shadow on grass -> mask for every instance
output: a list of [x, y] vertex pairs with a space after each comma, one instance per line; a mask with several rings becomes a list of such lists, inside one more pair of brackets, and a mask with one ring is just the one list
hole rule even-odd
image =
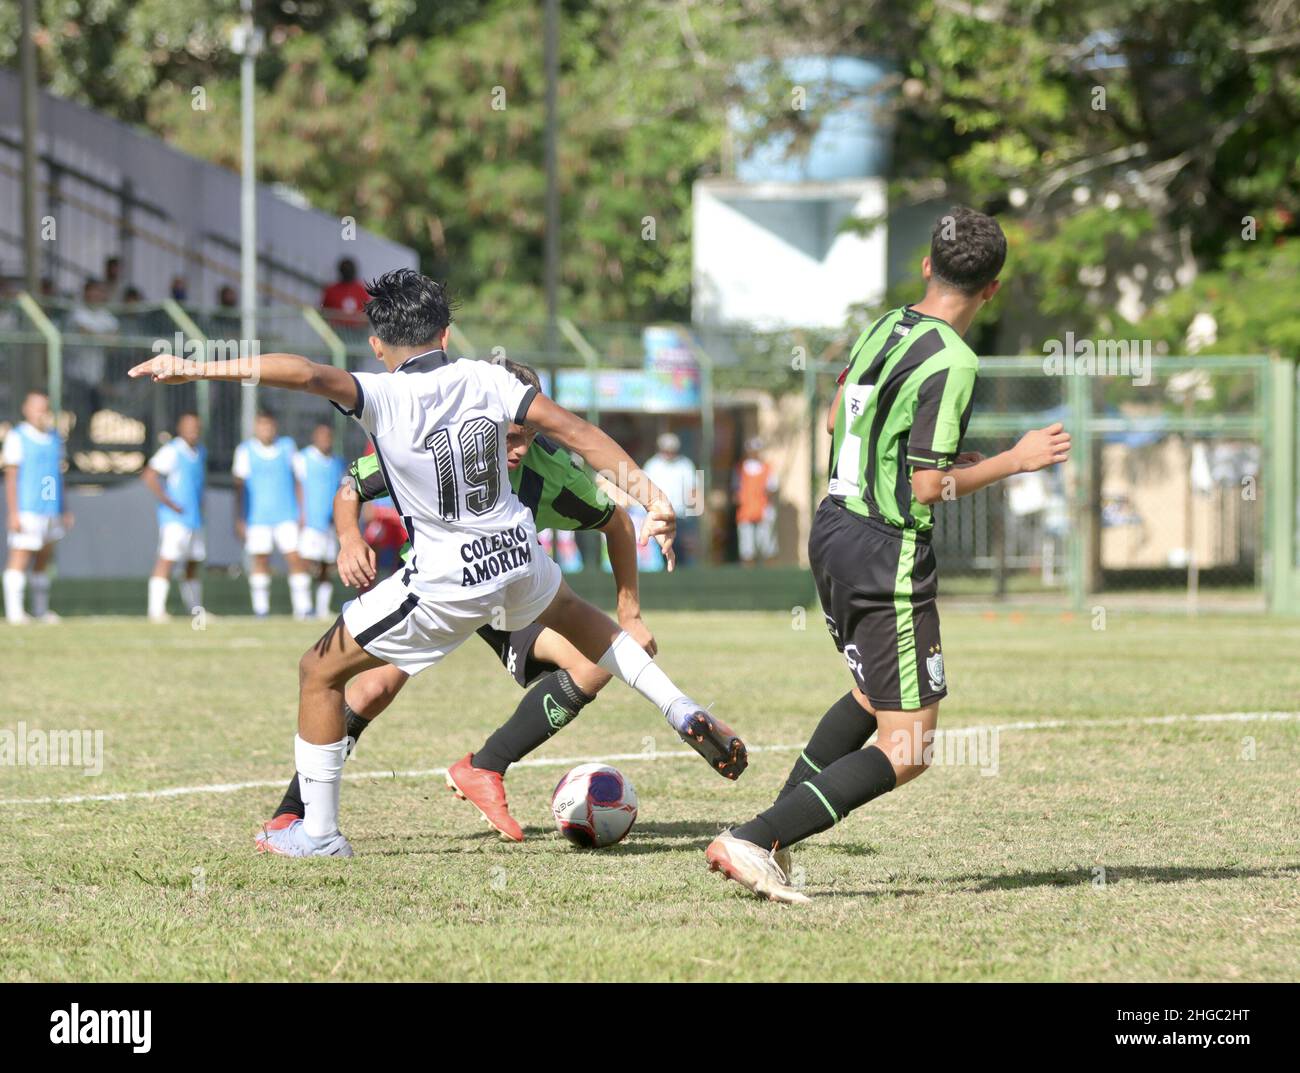
[[[953, 893], [983, 893], [1039, 887], [1064, 887], [1100, 884], [1101, 874], [1090, 867], [1047, 871], [1024, 871], [993, 875], [962, 875], [949, 878], [936, 877], [928, 890], [885, 888], [873, 890], [831, 890], [819, 893], [818, 897], [894, 896], [932, 894], [944, 888]], [[1300, 863], [1254, 868], [1175, 866], [1106, 866], [1103, 884], [1107, 887], [1138, 883], [1157, 884], [1280, 877], [1300, 875]]]
[[[703, 850], [725, 827], [715, 823], [680, 821], [656, 821], [636, 824], [625, 841], [603, 849], [599, 852], [622, 856], [643, 854], [680, 852], [684, 850]], [[526, 838], [540, 838], [555, 834], [555, 829], [550, 827], [525, 827]]]

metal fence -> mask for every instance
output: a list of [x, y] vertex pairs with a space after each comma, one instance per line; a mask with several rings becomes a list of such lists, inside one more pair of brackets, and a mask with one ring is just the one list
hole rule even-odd
[[[1138, 369], [1060, 372], [1040, 357], [983, 357], [965, 449], [991, 455], [1009, 446], [1028, 429], [1062, 420], [1075, 438], [1072, 461], [1056, 470], [1018, 477], [939, 508], [935, 536], [947, 593], [1054, 602], [1084, 610], [1097, 594], [1174, 598], [1194, 608], [1207, 599], [1236, 606], [1296, 608], [1300, 556], [1294, 534], [1299, 521], [1296, 364], [1259, 357], [1148, 357]], [[165, 347], [240, 347], [238, 310], [182, 307], [171, 302], [94, 310], [24, 298], [0, 304], [0, 425], [15, 418], [23, 391], [47, 384], [57, 402], [69, 451], [70, 482], [107, 484], [133, 479], [184, 409], [203, 415], [214, 483], [225, 480], [239, 438], [242, 386], [204, 383], [166, 391], [125, 379], [126, 368]], [[756, 431], [765, 431], [765, 452], [784, 472], [781, 495], [789, 522], [785, 561], [801, 558], [812, 511], [825, 490], [829, 442], [824, 420], [851, 338], [830, 333], [681, 329], [699, 363], [699, 406], [673, 419], [688, 429], [704, 483], [705, 561], [733, 558], [729, 471], [739, 444]], [[642, 326], [506, 323], [472, 320], [454, 325], [451, 347], [456, 356], [523, 360], [546, 372], [590, 375], [643, 364]], [[375, 367], [363, 326], [332, 320], [305, 306], [260, 309], [258, 350], [302, 353], [354, 369]], [[305, 443], [317, 421], [336, 421], [341, 452], [364, 450], [362, 431], [310, 396], [263, 391], [258, 399], [278, 417], [281, 431]], [[588, 417], [608, 425], [595, 387], [582, 406]]]
[[[1208, 590], [1219, 600], [1263, 607], [1268, 492], [1281, 499], [1284, 493], [1266, 479], [1273, 438], [1267, 392], [1271, 366], [1265, 357], [1150, 357], [1139, 375], [1054, 374], [1036, 357], [982, 357], [971, 421], [962, 448], [992, 455], [1009, 447], [1027, 430], [1061, 421], [1073, 435], [1072, 460], [1062, 467], [1015, 477], [943, 506], [936, 513], [935, 543], [949, 590], [995, 595], [1057, 594], [1081, 608], [1089, 595], [1125, 592], [1174, 595], [1194, 607]], [[832, 391], [837, 367], [819, 369], [816, 395], [819, 408]]]

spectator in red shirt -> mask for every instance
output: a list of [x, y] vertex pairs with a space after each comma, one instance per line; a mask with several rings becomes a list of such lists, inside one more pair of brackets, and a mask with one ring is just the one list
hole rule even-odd
[[359, 280], [356, 262], [350, 258], [343, 258], [337, 264], [339, 280], [324, 289], [321, 301], [322, 308], [335, 314], [329, 318], [339, 324], [350, 325], [365, 323], [364, 308], [369, 299], [369, 295], [363, 283]]

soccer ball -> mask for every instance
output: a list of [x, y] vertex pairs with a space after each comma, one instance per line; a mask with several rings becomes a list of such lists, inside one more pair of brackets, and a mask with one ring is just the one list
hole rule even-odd
[[586, 763], [573, 768], [559, 781], [552, 795], [551, 809], [560, 833], [571, 842], [583, 848], [597, 848], [616, 844], [627, 836], [638, 815], [638, 799], [632, 784], [615, 768], [597, 763]]

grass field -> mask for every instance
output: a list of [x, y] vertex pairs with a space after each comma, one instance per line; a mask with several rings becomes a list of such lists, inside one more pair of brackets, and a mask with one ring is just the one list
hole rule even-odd
[[[528, 831], [523, 846], [503, 844], [431, 772], [473, 748], [511, 711], [520, 691], [478, 641], [417, 680], [360, 743], [350, 773], [417, 772], [348, 780], [343, 789], [343, 828], [358, 851], [355, 860], [292, 861], [254, 856], [251, 836], [280, 796], [269, 786], [80, 802], [16, 801], [287, 780], [296, 707], [296, 661], [318, 627], [222, 618], [203, 632], [124, 619], [72, 619], [57, 627], [0, 628], [0, 677], [8, 713], [0, 728], [103, 730], [104, 773], [92, 779], [69, 767], [0, 766], [0, 979], [302, 980], [849, 980], [1276, 980], [1300, 978], [1300, 659], [1300, 624], [1257, 617], [1193, 619], [1111, 613], [1102, 631], [1088, 617], [947, 612], [943, 630], [952, 695], [940, 720], [946, 728], [1062, 722], [1000, 731], [996, 777], [970, 766], [942, 765], [798, 849], [795, 860], [814, 904], [800, 909], [760, 902], [705, 871], [702, 850], [714, 832], [767, 804], [815, 722], [848, 681], [816, 615], [794, 630], [790, 614], [653, 614], [665, 668], [761, 749], [738, 784], [725, 783], [681, 747], [654, 710], [617, 683], [507, 781], [513, 809]], [[548, 794], [571, 759], [641, 753], [618, 763], [640, 793], [641, 817], [627, 843], [598, 853], [573, 850], [550, 827]], [[1270, 719], [1154, 720], [1201, 713], [1281, 713]]]

